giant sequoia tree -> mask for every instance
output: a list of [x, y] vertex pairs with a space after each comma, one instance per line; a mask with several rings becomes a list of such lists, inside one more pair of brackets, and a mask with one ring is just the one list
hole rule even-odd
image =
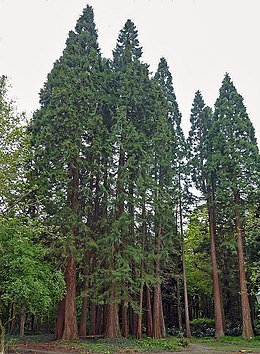
[[209, 219], [210, 239], [210, 244], [212, 267], [213, 289], [215, 317], [215, 337], [218, 338], [224, 335], [224, 325], [222, 299], [220, 288], [216, 250], [216, 220], [215, 197], [215, 179], [216, 181], [214, 170], [210, 168], [208, 160], [212, 152], [211, 145], [212, 144], [209, 138], [209, 132], [211, 125], [212, 113], [209, 107], [206, 107], [203, 99], [201, 93], [197, 90], [193, 103], [190, 120], [191, 122], [191, 127], [188, 138], [189, 150], [189, 163], [192, 179], [194, 182], [197, 189], [201, 192], [207, 203]]
[[[171, 231], [171, 244], [165, 245], [167, 248], [172, 246], [177, 254], [180, 248], [179, 241], [176, 230], [178, 224], [180, 225], [179, 232], [183, 238], [182, 205], [182, 199], [183, 195], [182, 191], [183, 161], [185, 154], [185, 140], [181, 125], [181, 116], [173, 86], [172, 76], [165, 58], [161, 58], [155, 75], [155, 79], [162, 92], [161, 97], [156, 100], [162, 104], [165, 110], [161, 112], [161, 120], [156, 122], [157, 126], [164, 125], [164, 132], [162, 132], [164, 142], [163, 151], [158, 146], [155, 150], [160, 151], [159, 160], [159, 169], [164, 180], [161, 193], [164, 193], [160, 205], [166, 204], [169, 208], [166, 214], [167, 207], [163, 213], [165, 220], [167, 215], [171, 221], [164, 229], [166, 233]], [[185, 272], [185, 267], [184, 250], [183, 248], [182, 256], [184, 276], [184, 293], [185, 311], [186, 335], [190, 337], [189, 321], [188, 302]], [[181, 318], [180, 309], [179, 314], [179, 323], [181, 323]], [[176, 219], [174, 213], [180, 216]], [[179, 273], [178, 269], [175, 270]], [[160, 167], [160, 161], [162, 165]], [[160, 121], [163, 123], [159, 124]]]
[[32, 142], [34, 150], [34, 165], [39, 187], [39, 191], [43, 198], [43, 203], [47, 217], [51, 218], [53, 223], [59, 226], [59, 232], [62, 236], [61, 242], [65, 251], [65, 258], [64, 273], [66, 284], [66, 296], [60, 303], [56, 327], [56, 338], [73, 339], [77, 338], [78, 334], [76, 316], [76, 252], [80, 230], [80, 224], [82, 216], [79, 200], [80, 178], [85, 160], [82, 154], [85, 145], [83, 136], [86, 131], [88, 120], [96, 111], [94, 72], [100, 60], [95, 27], [93, 20], [93, 12], [91, 7], [87, 7], [79, 19], [75, 28], [75, 32], [71, 31], [67, 40], [65, 49], [60, 59], [56, 62], [40, 95], [41, 108], [35, 114], [31, 125], [32, 135]]
[[210, 156], [210, 166], [215, 171], [217, 178], [217, 182], [216, 193], [218, 201], [222, 208], [225, 208], [227, 219], [233, 219], [236, 232], [240, 287], [242, 316], [243, 324], [243, 336], [250, 339], [253, 335], [253, 332], [251, 319], [245, 268], [243, 232], [243, 216], [245, 211], [251, 204], [259, 183], [258, 175], [259, 171], [259, 154], [252, 124], [248, 116], [244, 105], [242, 96], [238, 94], [236, 89], [228, 74], [226, 74], [219, 92], [219, 97], [215, 104], [215, 109], [212, 126], [210, 132], [210, 137], [212, 148], [212, 153]]

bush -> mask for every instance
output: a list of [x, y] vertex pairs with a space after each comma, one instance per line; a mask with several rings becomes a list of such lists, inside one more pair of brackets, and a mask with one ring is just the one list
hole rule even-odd
[[206, 318], [196, 318], [190, 322], [191, 330], [192, 335], [195, 336], [199, 337], [208, 336], [214, 336], [215, 331], [214, 326], [215, 326], [215, 322], [214, 319]]
[[260, 336], [260, 317], [258, 320], [257, 318], [254, 322], [254, 330], [256, 335], [259, 336]]

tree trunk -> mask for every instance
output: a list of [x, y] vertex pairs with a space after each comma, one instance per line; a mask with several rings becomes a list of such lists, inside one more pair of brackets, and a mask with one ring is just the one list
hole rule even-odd
[[180, 295], [180, 290], [179, 279], [179, 275], [177, 275], [176, 278], [177, 294], [177, 306], [178, 322], [179, 332], [182, 332], [183, 331], [182, 320], [181, 306]]
[[[128, 338], [129, 333], [128, 322], [128, 315], [127, 317], [128, 309], [127, 303], [125, 299], [125, 298], [122, 301], [121, 305], [122, 305], [121, 311], [122, 319], [122, 337], [127, 338]], [[123, 286], [123, 297], [125, 297], [125, 284]]]
[[15, 301], [12, 305], [12, 318], [10, 326], [10, 333], [13, 333], [15, 331], [16, 323], [16, 304]]
[[[183, 279], [184, 302], [185, 322], [185, 326], [186, 332], [185, 330], [185, 335], [187, 338], [191, 338], [190, 322], [189, 315], [189, 310], [188, 295], [187, 286], [186, 265], [185, 251], [184, 244], [184, 239], [183, 224], [182, 203], [181, 195], [180, 194], [179, 203], [179, 209], [180, 223], [181, 243], [182, 259]], [[180, 174], [179, 175], [179, 186], [181, 185]]]
[[[90, 335], [94, 335], [98, 334], [96, 332], [96, 313], [97, 305], [95, 303], [91, 303], [90, 308], [91, 317], [90, 320]], [[95, 299], [95, 296], [94, 297]]]
[[213, 204], [214, 202], [213, 193], [211, 190], [208, 205], [209, 216], [210, 238], [210, 249], [212, 266], [213, 288], [214, 305], [215, 321], [215, 338], [219, 338], [224, 336], [224, 329], [223, 318], [222, 314], [223, 312], [221, 300], [222, 298], [220, 290], [220, 286], [218, 270], [215, 241], [215, 208]]
[[141, 281], [139, 295], [139, 310], [138, 314], [137, 329], [136, 335], [137, 339], [141, 339], [142, 335], [142, 330], [143, 306], [143, 290], [144, 286], [143, 279], [143, 265], [142, 263], [141, 274]]
[[[163, 315], [162, 301], [161, 292], [161, 286], [160, 282], [154, 287], [153, 308], [153, 338], [160, 338], [164, 336], [164, 330], [165, 326], [163, 329], [164, 324]], [[159, 282], [160, 278], [160, 263], [161, 241], [161, 226], [160, 223], [157, 227], [156, 238], [156, 252], [158, 259], [156, 260], [155, 269], [156, 275]]]
[[110, 338], [117, 338], [121, 336], [120, 333], [119, 323], [118, 310], [118, 305], [116, 301], [117, 300], [116, 287], [113, 283], [110, 288], [110, 301], [111, 302], [106, 305], [106, 314], [105, 333], [105, 337]]
[[[74, 244], [77, 239], [78, 233], [78, 227], [77, 220], [74, 225], [71, 225], [71, 230], [74, 237], [67, 243], [67, 261], [65, 271], [65, 275], [66, 293], [64, 303], [61, 302], [60, 304], [56, 326], [56, 339], [74, 340], [78, 338], [78, 333], [76, 313], [76, 266], [75, 257], [71, 250], [71, 245]], [[68, 198], [67, 202], [72, 214], [75, 216], [75, 219], [78, 220], [78, 214], [79, 202], [78, 198], [79, 182], [79, 169], [76, 160], [72, 161], [68, 166], [70, 177], [70, 185], [68, 189]]]
[[97, 307], [96, 324], [96, 334], [99, 335], [103, 334], [103, 307], [102, 305], [98, 305]]
[[149, 288], [147, 284], [146, 283], [145, 287], [146, 309], [146, 333], [147, 337], [152, 337], [153, 335], [153, 323], [152, 314], [151, 297], [151, 293]]
[[62, 337], [62, 339], [70, 340], [74, 340], [78, 338], [78, 333], [76, 315], [76, 265], [74, 256], [70, 251], [67, 262], [67, 266], [65, 274], [66, 290], [65, 302], [64, 311], [64, 327]]
[[86, 293], [88, 286], [88, 269], [89, 265], [87, 261], [86, 262], [84, 272], [84, 277], [82, 290], [83, 294], [82, 298], [81, 315], [79, 332], [79, 336], [84, 337], [87, 335], [86, 329], [87, 323], [87, 314], [88, 302], [88, 298]]
[[131, 307], [129, 307], [129, 326], [130, 334], [134, 336], [138, 335], [137, 334], [138, 318], [138, 317], [133, 308]]
[[160, 296], [161, 286], [162, 285], [158, 284], [154, 287], [153, 306], [153, 338], [162, 338], [161, 318], [161, 313], [160, 304], [161, 298]]
[[249, 299], [247, 289], [247, 284], [245, 270], [244, 252], [243, 241], [241, 221], [239, 206], [240, 202], [240, 196], [238, 192], [235, 194], [236, 212], [236, 217], [235, 221], [236, 225], [237, 241], [237, 251], [238, 255], [239, 275], [240, 287], [241, 303], [242, 317], [243, 329], [242, 334], [243, 338], [248, 339], [254, 337], [250, 310]]
[[25, 321], [26, 315], [24, 311], [22, 311], [20, 317], [20, 338], [23, 338], [24, 337], [25, 327]]
[[5, 330], [2, 324], [1, 319], [0, 318], [0, 354], [4, 354], [4, 344], [5, 334]]
[[56, 340], [60, 340], [62, 337], [64, 326], [64, 322], [65, 304], [65, 298], [60, 301], [58, 309], [58, 313], [56, 322], [55, 331], [55, 335], [54, 339]]
[[160, 310], [159, 308], [160, 314], [160, 325], [161, 329], [162, 337], [166, 337], [166, 330], [164, 318], [163, 303], [162, 299], [162, 295], [161, 286], [160, 287], [160, 304], [159, 302]]

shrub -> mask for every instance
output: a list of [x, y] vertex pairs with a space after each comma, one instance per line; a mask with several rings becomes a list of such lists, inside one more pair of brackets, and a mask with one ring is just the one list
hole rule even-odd
[[208, 336], [214, 336], [215, 331], [214, 326], [215, 326], [215, 322], [214, 319], [206, 318], [196, 318], [190, 322], [191, 330], [192, 335], [199, 337]]

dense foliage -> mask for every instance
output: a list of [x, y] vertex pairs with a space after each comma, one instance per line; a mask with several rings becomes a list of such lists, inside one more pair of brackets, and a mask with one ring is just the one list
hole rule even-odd
[[92, 7], [87, 6], [78, 20], [74, 31], [70, 31], [63, 54], [55, 63], [40, 94], [40, 106], [27, 127], [22, 115], [17, 114], [7, 96], [6, 78], [2, 77], [0, 84], [0, 183], [1, 208], [0, 223], [0, 303], [1, 319], [8, 331], [16, 331], [19, 318], [21, 336], [25, 330], [47, 329], [55, 333], [55, 338], [72, 340], [89, 335], [104, 335], [110, 338], [133, 335], [140, 339], [145, 331], [148, 337], [161, 338], [168, 332], [189, 335], [189, 316], [193, 333], [200, 334], [205, 326], [207, 334], [221, 337], [228, 328], [242, 328], [245, 339], [253, 336], [252, 320], [256, 319], [255, 298], [259, 276], [259, 225], [259, 154], [253, 128], [241, 98], [227, 73], [224, 78], [214, 110], [206, 106], [201, 93], [196, 92], [191, 112], [191, 128], [186, 142], [181, 126], [181, 117], [173, 85], [173, 79], [165, 58], [161, 58], [156, 73], [152, 75], [147, 64], [143, 63], [137, 29], [132, 21], [128, 20], [120, 32], [112, 59], [103, 58], [100, 52]]

